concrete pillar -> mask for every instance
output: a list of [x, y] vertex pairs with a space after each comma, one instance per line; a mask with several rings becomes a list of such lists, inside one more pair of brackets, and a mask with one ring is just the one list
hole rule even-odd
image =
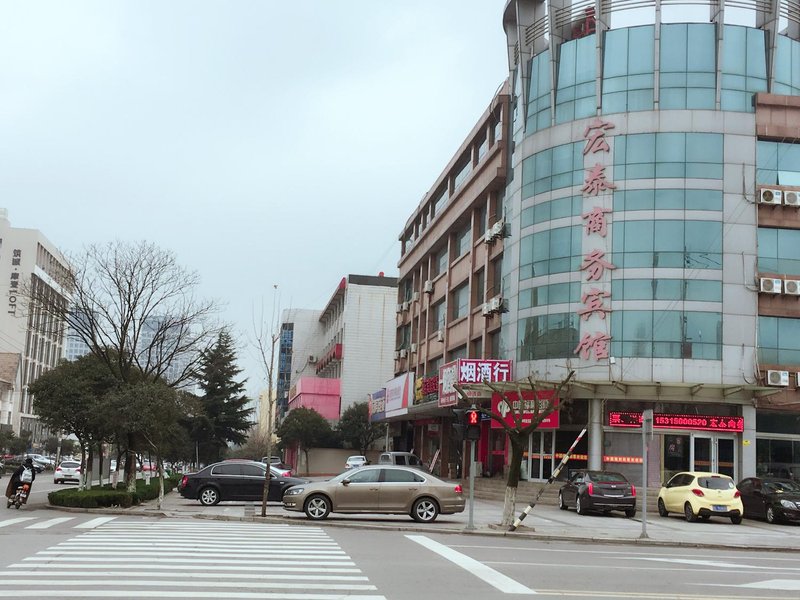
[[756, 411], [755, 407], [748, 405], [742, 405], [742, 415], [744, 419], [744, 429], [741, 436], [740, 457], [740, 466], [739, 479], [756, 476]]
[[602, 470], [603, 445], [603, 434], [602, 421], [603, 417], [602, 400], [598, 398], [593, 398], [589, 400], [589, 419], [588, 444], [588, 468], [592, 470]]

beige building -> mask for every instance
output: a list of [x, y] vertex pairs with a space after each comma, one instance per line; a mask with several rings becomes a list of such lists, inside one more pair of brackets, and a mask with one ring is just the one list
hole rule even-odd
[[0, 378], [0, 424], [12, 427], [15, 433], [32, 432], [34, 445], [41, 442], [45, 434], [32, 408], [32, 397], [27, 390], [28, 385], [45, 372], [56, 365], [63, 353], [64, 325], [38, 310], [29, 308], [24, 300], [27, 290], [53, 297], [58, 302], [67, 302], [66, 293], [56, 281], [63, 281], [68, 265], [66, 260], [54, 245], [38, 230], [12, 227], [5, 209], [0, 209], [0, 295], [3, 305], [0, 315], [0, 363], [3, 367]]

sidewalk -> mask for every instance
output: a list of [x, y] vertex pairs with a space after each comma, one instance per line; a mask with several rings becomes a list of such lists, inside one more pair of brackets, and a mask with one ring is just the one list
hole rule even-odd
[[[712, 519], [707, 522], [689, 523], [677, 515], [664, 518], [648, 513], [646, 519], [647, 538], [642, 540], [642, 513], [638, 512], [635, 518], [627, 519], [620, 512], [609, 515], [578, 515], [573, 511], [562, 511], [553, 506], [537, 505], [514, 533], [500, 527], [503, 505], [501, 501], [475, 499], [473, 507], [474, 530], [466, 530], [469, 520], [469, 503], [464, 513], [452, 515], [440, 515], [433, 524], [421, 524], [404, 515], [353, 515], [331, 514], [325, 521], [310, 521], [303, 513], [285, 511], [279, 503], [269, 503], [266, 517], [261, 518], [261, 503], [245, 502], [224, 502], [212, 507], [205, 507], [195, 500], [186, 500], [175, 491], [166, 496], [161, 510], [157, 510], [157, 500], [119, 512], [131, 515], [175, 517], [238, 521], [275, 522], [305, 525], [410, 531], [428, 533], [467, 533], [549, 540], [588, 541], [592, 542], [755, 550], [800, 551], [800, 525], [771, 525], [761, 521], [746, 519], [739, 525], [733, 525], [729, 519]], [[517, 517], [527, 507], [529, 498], [517, 502]]]

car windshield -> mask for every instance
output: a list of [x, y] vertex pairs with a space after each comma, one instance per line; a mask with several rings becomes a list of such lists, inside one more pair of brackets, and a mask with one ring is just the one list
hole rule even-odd
[[698, 485], [703, 488], [715, 490], [726, 490], [735, 488], [733, 481], [730, 478], [716, 477], [698, 477]]
[[590, 477], [593, 482], [602, 483], [626, 483], [627, 481], [624, 476], [618, 473], [612, 472], [589, 472]]
[[800, 485], [796, 482], [787, 480], [785, 481], [764, 481], [763, 486], [765, 491], [771, 493], [800, 493]]

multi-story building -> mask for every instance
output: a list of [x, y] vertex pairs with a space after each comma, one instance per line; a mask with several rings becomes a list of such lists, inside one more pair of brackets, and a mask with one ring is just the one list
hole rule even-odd
[[341, 280], [323, 311], [293, 310], [283, 311], [281, 328], [277, 386], [279, 407], [289, 410], [300, 406], [313, 407], [331, 421], [336, 421], [344, 410], [359, 402], [366, 402], [369, 394], [393, 375], [393, 349], [390, 341], [394, 337], [397, 278], [385, 277], [382, 273], [378, 276], [348, 275]]
[[[800, 337], [793, 334], [800, 326], [800, 199], [800, 18], [787, 1], [710, 3], [701, 15], [686, 6], [621, 2], [544, 2], [540, 0], [508, 0], [502, 18], [508, 43], [512, 151], [502, 210], [507, 237], [503, 240], [501, 335], [492, 356], [514, 360], [514, 377], [556, 384], [575, 372], [561, 397], [564, 407], [552, 428], [541, 428], [530, 437], [523, 473], [531, 479], [546, 479], [582, 427], [590, 429], [571, 465], [620, 470], [641, 484], [641, 420], [644, 409], [654, 410], [656, 434], [651, 449], [647, 483], [654, 484], [680, 469], [714, 470], [737, 478], [765, 473], [800, 477]], [[508, 450], [486, 422], [478, 456], [484, 465], [507, 459]], [[443, 228], [458, 230], [456, 212]], [[408, 368], [431, 368], [418, 357]], [[445, 361], [452, 346], [445, 334]], [[397, 326], [402, 339], [406, 322]], [[401, 269], [400, 290], [407, 276]]]
[[[67, 262], [55, 246], [36, 230], [11, 227], [6, 210], [0, 211], [0, 291], [6, 308], [0, 312], [0, 351], [4, 357], [3, 363], [8, 367], [4, 380], [6, 390], [0, 405], [0, 423], [11, 426], [15, 433], [31, 432], [34, 445], [40, 443], [45, 433], [32, 408], [32, 397], [26, 387], [42, 374], [56, 365], [63, 353], [64, 325], [40, 309], [25, 302], [24, 297], [48, 297], [48, 301], [66, 303], [67, 292], [57, 283], [66, 280]], [[17, 363], [15, 369], [9, 363]], [[18, 357], [16, 361], [10, 355]]]
[[[465, 140], [409, 218], [400, 236], [401, 252], [397, 302], [395, 380], [386, 386], [385, 409], [377, 419], [389, 421], [393, 449], [414, 450], [427, 461], [439, 453], [443, 464], [458, 464], [461, 444], [450, 443], [450, 411], [437, 393], [440, 367], [459, 359], [498, 357], [500, 353], [501, 312], [503, 308], [501, 279], [505, 229], [503, 217], [503, 198], [509, 166], [508, 128], [510, 121], [509, 90], [503, 85]], [[393, 397], [410, 387], [414, 392], [410, 407], [405, 398]]]

